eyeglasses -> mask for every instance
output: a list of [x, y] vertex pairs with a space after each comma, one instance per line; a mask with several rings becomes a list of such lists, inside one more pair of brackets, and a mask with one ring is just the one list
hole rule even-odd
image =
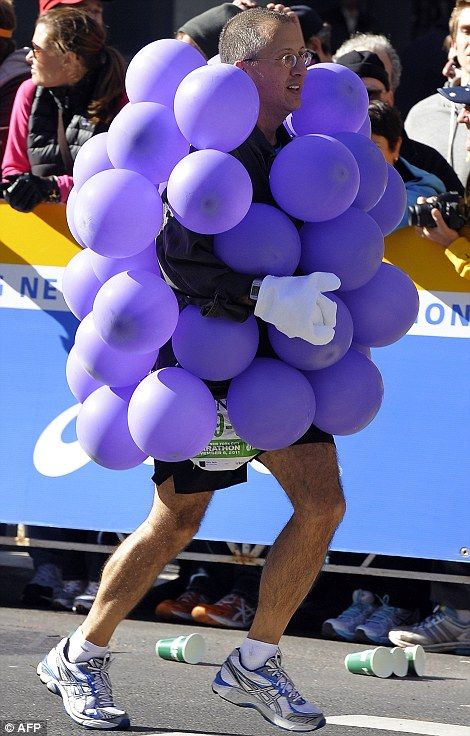
[[253, 63], [263, 61], [281, 61], [284, 66], [288, 69], [293, 69], [301, 59], [304, 64], [307, 67], [311, 65], [313, 57], [313, 52], [308, 49], [297, 54], [286, 54], [281, 57], [273, 59], [265, 58], [255, 58], [245, 59], [245, 61]]

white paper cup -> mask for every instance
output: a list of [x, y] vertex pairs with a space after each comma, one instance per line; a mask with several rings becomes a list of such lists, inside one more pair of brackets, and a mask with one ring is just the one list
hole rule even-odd
[[195, 664], [199, 663], [205, 655], [205, 640], [200, 634], [194, 633], [189, 635], [161, 639], [156, 642], [155, 649], [157, 654], [163, 659]]
[[408, 674], [409, 664], [404, 649], [400, 647], [395, 647], [391, 649], [391, 653], [393, 660], [393, 674], [398, 677], [404, 677]]
[[387, 678], [391, 676], [393, 671], [393, 658], [390, 651], [384, 647], [378, 647], [376, 648], [348, 654], [345, 659], [345, 667], [349, 673], [374, 676], [381, 678]]
[[424, 649], [420, 644], [415, 646], [405, 647], [404, 652], [408, 662], [408, 674], [412, 675], [421, 676], [424, 674], [425, 668], [425, 662], [426, 658]]

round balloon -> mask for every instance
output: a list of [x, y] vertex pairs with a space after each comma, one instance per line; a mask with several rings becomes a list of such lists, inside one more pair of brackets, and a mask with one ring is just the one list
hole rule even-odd
[[299, 266], [303, 273], [307, 274], [319, 271], [335, 273], [341, 280], [340, 292], [358, 288], [371, 279], [380, 267], [384, 253], [384, 237], [378, 225], [369, 215], [353, 206], [338, 217], [321, 223], [305, 223], [300, 230], [300, 237], [302, 245], [302, 252]]
[[384, 389], [380, 372], [371, 360], [356, 350], [351, 349], [339, 362], [323, 370], [312, 371], [305, 374], [311, 385], [315, 394], [317, 405], [315, 420], [315, 425], [324, 431], [336, 435], [348, 435], [358, 432], [366, 427], [375, 417], [381, 405]]
[[305, 376], [294, 368], [278, 360], [267, 358], [256, 358], [247, 370], [232, 380], [227, 397], [227, 410], [234, 429], [238, 436], [254, 447], [265, 450], [276, 450], [289, 446], [301, 437], [312, 424], [315, 413], [315, 399], [314, 394]]
[[407, 205], [407, 199], [405, 185], [398, 171], [391, 165], [387, 163], [388, 176], [386, 188], [381, 198], [378, 202], [368, 213], [378, 224], [382, 231], [384, 236], [389, 234], [400, 224]]
[[176, 163], [189, 153], [189, 144], [179, 130], [172, 110], [158, 103], [150, 102], [141, 102], [126, 105], [112, 122], [109, 131], [107, 144], [109, 156], [115, 167], [134, 171], [144, 176], [156, 185], [167, 180]]
[[90, 262], [95, 273], [100, 282], [104, 283], [113, 276], [119, 273], [136, 269], [148, 271], [155, 274], [160, 273], [156, 252], [155, 242], [153, 240], [150, 245], [142, 251], [132, 256], [125, 258], [111, 258], [102, 256], [95, 252], [90, 250]]
[[66, 207], [66, 214], [67, 224], [70, 232], [75, 241], [82, 247], [85, 248], [86, 246], [79, 236], [75, 226], [74, 219], [74, 212], [76, 200], [78, 193], [78, 191], [74, 186], [69, 193], [67, 200]]
[[134, 384], [147, 375], [155, 364], [159, 351], [154, 351], [150, 353], [128, 353], [113, 348], [102, 339], [96, 330], [92, 312], [83, 319], [76, 332], [75, 345], [78, 358], [87, 372], [98, 381], [109, 386], [126, 386]]
[[96, 276], [91, 264], [90, 253], [90, 249], [84, 249], [76, 254], [69, 262], [64, 270], [62, 278], [62, 289], [64, 298], [71, 312], [80, 320], [84, 318], [92, 309], [94, 300], [98, 291], [101, 287], [101, 283]]
[[255, 84], [247, 74], [233, 65], [221, 64], [203, 66], [193, 71], [185, 77], [179, 86], [175, 96], [174, 105], [175, 117], [179, 127], [186, 139], [197, 149], [215, 149], [227, 152], [236, 148], [247, 139], [255, 126], [259, 115], [259, 95]]
[[332, 365], [341, 359], [346, 353], [351, 345], [353, 333], [353, 324], [351, 316], [346, 306], [335, 294], [327, 293], [325, 295], [337, 305], [335, 333], [333, 340], [325, 345], [314, 345], [300, 338], [290, 338], [278, 330], [272, 325], [268, 325], [268, 334], [270, 342], [275, 352], [282, 360], [296, 368], [305, 371], [322, 369]]
[[95, 379], [86, 372], [77, 355], [75, 347], [72, 347], [67, 359], [66, 366], [66, 378], [70, 389], [75, 398], [82, 404], [89, 395], [103, 384]]
[[173, 352], [179, 364], [194, 375], [206, 380], [221, 381], [231, 379], [247, 368], [255, 357], [259, 340], [259, 332], [255, 317], [251, 314], [245, 322], [239, 322], [223, 318], [202, 317], [199, 308], [189, 305], [182, 312], [172, 339]]
[[150, 181], [138, 173], [121, 169], [113, 169], [97, 173], [83, 185], [78, 193], [74, 209], [74, 223], [79, 236], [87, 246], [101, 255], [113, 257], [128, 257], [143, 250], [158, 233], [163, 221], [163, 205], [156, 188]]
[[76, 157], [73, 168], [73, 175], [74, 187], [78, 191], [85, 182], [97, 173], [105, 170], [112, 169], [113, 165], [108, 157], [107, 146], [108, 133], [104, 132], [93, 136], [84, 143], [80, 148]]
[[362, 134], [349, 132], [336, 134], [336, 138], [348, 148], [354, 156], [359, 167], [360, 181], [358, 193], [352, 205], [366, 211], [375, 206], [384, 193], [388, 178], [387, 164], [378, 146]]
[[113, 348], [132, 353], [148, 353], [156, 350], [169, 340], [176, 327], [179, 314], [178, 303], [173, 291], [160, 276], [141, 270], [133, 270], [115, 275], [102, 285], [95, 299], [93, 310], [93, 316], [96, 329], [103, 340]]
[[242, 221], [233, 228], [214, 237], [214, 254], [236, 272], [260, 276], [268, 275], [281, 276], [292, 275], [298, 266], [301, 250], [299, 233], [292, 221], [279, 209], [270, 205], [258, 203], [253, 203]]
[[349, 208], [358, 194], [360, 180], [358, 166], [354, 157], [344, 145], [330, 136], [318, 135], [307, 135], [295, 138], [279, 152], [274, 160], [270, 174], [270, 184], [272, 193], [279, 206], [292, 216], [304, 221], [319, 222], [337, 217]]
[[367, 114], [369, 102], [367, 90], [362, 80], [351, 70], [339, 64], [331, 63], [319, 63], [309, 68], [302, 91], [302, 103], [300, 108], [292, 113], [292, 126], [298, 135], [303, 135], [311, 133], [323, 133], [333, 135], [339, 132], [351, 131], [356, 132], [361, 127]]
[[132, 436], [137, 445], [147, 454], [157, 459], [168, 462], [179, 462], [194, 457], [202, 451], [213, 438], [217, 422], [217, 414], [215, 400], [206, 385], [197, 377], [178, 367], [170, 367], [158, 370], [145, 378], [136, 389], [130, 402], [128, 415], [129, 427]]
[[371, 122], [368, 114], [367, 114], [361, 126], [358, 130], [357, 133], [358, 133], [367, 137], [368, 137], [370, 140], [372, 131], [371, 126]]
[[351, 349], [353, 349], [361, 353], [370, 359], [371, 359], [371, 351], [370, 347], [362, 345], [356, 342], [352, 342], [351, 347]]
[[378, 347], [392, 344], [406, 334], [416, 319], [419, 307], [419, 299], [417, 290], [413, 282], [407, 274], [391, 264], [383, 263], [378, 270], [374, 277], [363, 286], [356, 290], [342, 293], [341, 297], [350, 311], [354, 326], [354, 341], [362, 345], [373, 347]]
[[175, 217], [188, 229], [201, 234], [214, 234], [226, 231], [238, 224], [248, 212], [252, 198], [252, 185], [248, 172], [240, 162], [229, 154], [214, 150], [193, 151], [175, 166], [168, 180], [167, 194], [168, 202]]
[[128, 97], [131, 103], [146, 102], [154, 102], [162, 104], [172, 109], [176, 91], [180, 83], [190, 72], [206, 63], [204, 57], [195, 47], [175, 39], [162, 39], [150, 43], [141, 49], [132, 59], [127, 69], [125, 85]]
[[146, 459], [147, 455], [139, 449], [133, 440], [129, 432], [127, 417], [129, 401], [133, 391], [133, 386], [120, 389], [103, 386], [95, 391], [86, 399], [77, 416], [76, 430], [79, 443], [88, 456], [98, 464], [107, 468], [117, 470], [124, 470], [138, 466]]

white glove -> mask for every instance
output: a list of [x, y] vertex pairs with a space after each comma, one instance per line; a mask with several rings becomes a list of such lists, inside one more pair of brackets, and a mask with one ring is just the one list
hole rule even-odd
[[280, 277], [267, 276], [262, 280], [255, 308], [254, 314], [266, 322], [272, 323], [276, 328], [290, 338], [299, 337], [314, 345], [326, 345], [334, 338], [335, 330], [337, 305], [321, 292], [326, 291], [334, 291], [340, 287], [341, 281], [334, 273], [316, 272], [309, 275]]

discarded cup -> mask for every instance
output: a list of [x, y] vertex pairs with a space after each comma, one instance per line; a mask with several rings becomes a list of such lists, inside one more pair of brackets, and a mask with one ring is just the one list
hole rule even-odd
[[205, 650], [205, 640], [200, 634], [195, 633], [188, 635], [161, 639], [156, 642], [155, 649], [157, 654], [163, 659], [195, 664], [199, 663], [204, 656]]
[[355, 674], [374, 676], [381, 678], [386, 678], [390, 677], [393, 671], [394, 660], [390, 651], [384, 647], [375, 648], [349, 654], [345, 657], [345, 666], [348, 671]]
[[408, 674], [409, 664], [404, 649], [399, 647], [395, 647], [390, 650], [393, 660], [393, 674], [399, 677], [404, 677]]
[[412, 675], [421, 676], [424, 674], [425, 668], [425, 651], [421, 645], [417, 645], [415, 646], [405, 647], [404, 650], [405, 655], [408, 662], [408, 674]]

